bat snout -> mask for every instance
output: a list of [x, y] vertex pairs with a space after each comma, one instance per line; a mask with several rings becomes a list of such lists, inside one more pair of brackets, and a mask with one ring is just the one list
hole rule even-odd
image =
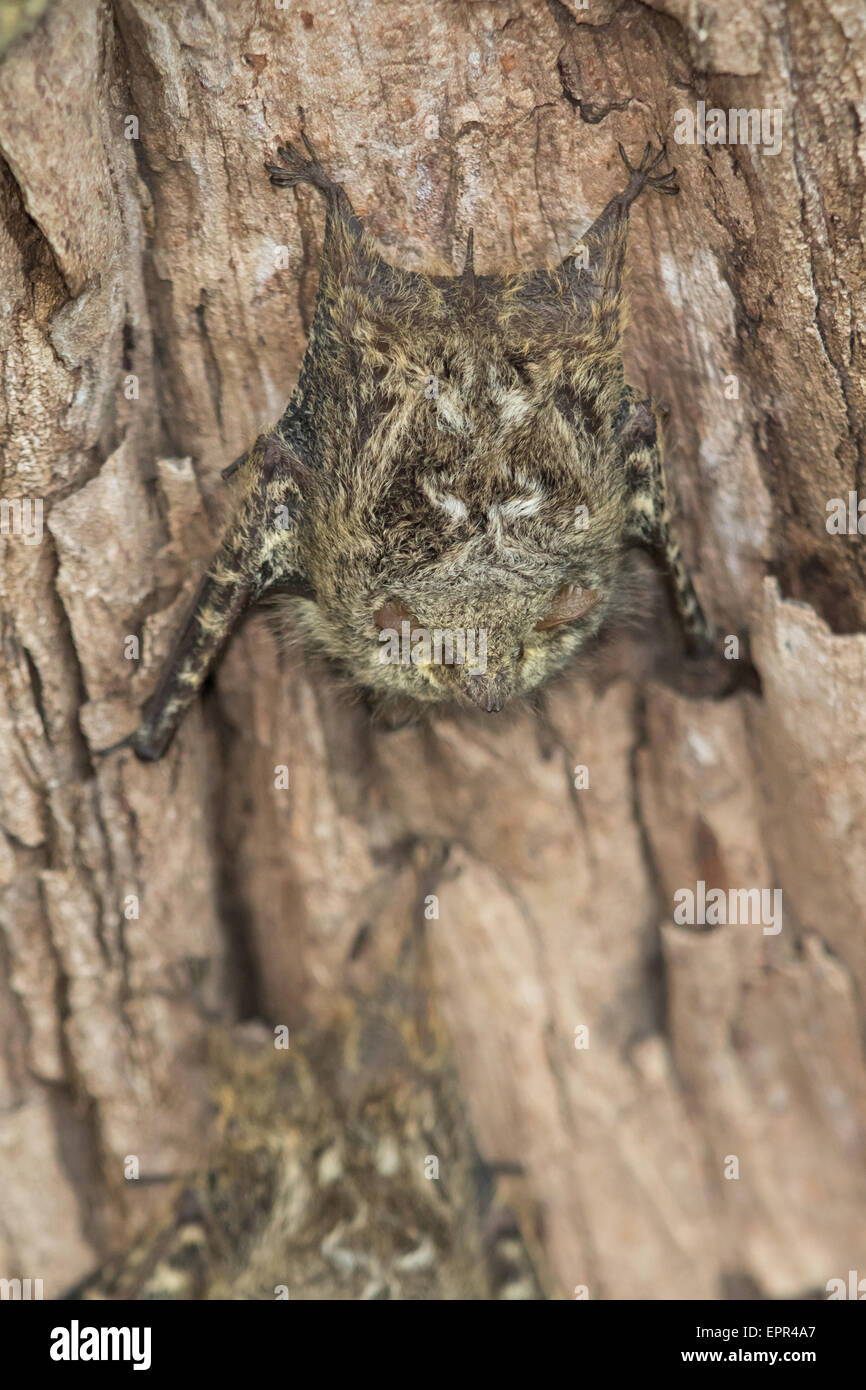
[[465, 683], [464, 690], [469, 699], [487, 713], [497, 713], [502, 711], [511, 693], [511, 684], [506, 675], [499, 673], [469, 676]]

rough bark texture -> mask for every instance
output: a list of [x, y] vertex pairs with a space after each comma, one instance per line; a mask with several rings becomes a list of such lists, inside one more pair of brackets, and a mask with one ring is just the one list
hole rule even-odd
[[[42, 543], [3, 536], [0, 701], [0, 1275], [44, 1277], [46, 1298], [60, 1295], [148, 1224], [171, 1178], [211, 1159], [209, 1034], [251, 1018], [319, 1034], [405, 967], [405, 941], [424, 937], [417, 987], [439, 1001], [473, 1138], [483, 1159], [520, 1165], [501, 1182], [547, 1297], [664, 1298], [809, 1295], [864, 1264], [866, 1109], [862, 1049], [866, 976], [866, 538], [827, 532], [826, 502], [865, 485], [864, 258], [866, 15], [859, 0], [766, 0], [744, 8], [721, 1], [429, 3], [115, 0], [57, 0], [10, 43], [0, 70], [0, 296], [2, 497], [45, 499]], [[163, 763], [142, 766], [126, 751], [100, 753], [128, 730], [220, 527], [220, 470], [280, 414], [296, 377], [315, 289], [322, 211], [312, 192], [275, 193], [261, 166], [296, 125], [296, 106], [389, 257], [408, 267], [457, 266], [470, 224], [480, 270], [564, 255], [619, 184], [617, 148], [667, 138], [680, 171], [681, 197], [642, 202], [631, 217], [629, 378], [671, 406], [667, 456], [704, 605], [726, 632], [748, 628], [764, 691], [721, 702], [690, 701], [640, 677], [655, 628], [640, 633], [602, 683], [562, 682], [544, 711], [383, 733], [292, 650], [281, 655], [262, 615], [249, 623]], [[711, 887], [781, 887], [785, 926], [773, 937], [754, 924], [703, 930], [673, 924], [673, 893], [702, 879]], [[672, 145], [676, 109], [782, 108], [783, 147]], [[574, 765], [588, 766], [589, 787], [574, 789]], [[126, 637], [140, 637], [140, 659], [125, 659]], [[438, 894], [439, 918], [424, 920], [427, 895]], [[141, 1181], [124, 1176], [128, 1155], [139, 1158]]]

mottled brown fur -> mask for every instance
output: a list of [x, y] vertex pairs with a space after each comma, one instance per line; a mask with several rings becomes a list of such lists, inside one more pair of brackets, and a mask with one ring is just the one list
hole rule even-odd
[[[584, 238], [585, 255], [568, 257], [556, 268], [506, 276], [476, 276], [470, 242], [460, 277], [431, 276], [394, 269], [382, 259], [341, 188], [328, 178], [304, 134], [305, 154], [288, 144], [269, 173], [277, 186], [309, 182], [325, 194], [328, 209], [317, 306], [298, 385], [280, 422], [228, 470], [238, 493], [234, 519], [132, 743], [141, 757], [159, 757], [244, 608], [266, 594], [289, 591], [295, 620], [310, 648], [324, 654], [346, 678], [381, 703], [421, 706], [450, 700], [493, 710], [534, 690], [571, 660], [627, 602], [630, 547], [643, 544], [660, 553], [671, 578], [686, 636], [697, 645], [711, 636], [671, 531], [665, 496], [659, 424], [649, 404], [638, 399], [624, 381], [621, 355], [622, 275], [630, 204], [647, 185], [669, 195], [677, 191], [673, 172], [659, 175], [649, 145], [623, 192], [612, 200]], [[390, 603], [409, 611], [414, 629], [484, 632], [486, 670], [435, 662], [385, 665], [376, 614]], [[598, 596], [576, 620], [559, 620], [567, 585]]]
[[471, 1300], [543, 1298], [541, 1274], [520, 1234], [520, 1215], [531, 1233], [533, 1223], [518, 1164], [485, 1163], [477, 1151], [440, 1021], [415, 982], [384, 976], [376, 996], [356, 998], [328, 1028], [278, 1051], [272, 1034], [260, 1023], [213, 1037], [215, 1135], [208, 1167], [176, 1180], [167, 1212], [67, 1297], [75, 1299], [148, 1300]]

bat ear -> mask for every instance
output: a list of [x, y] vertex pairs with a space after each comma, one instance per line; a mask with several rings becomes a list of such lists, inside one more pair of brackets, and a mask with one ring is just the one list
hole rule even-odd
[[376, 626], [381, 630], [391, 629], [396, 630], [400, 628], [402, 622], [407, 621], [414, 624], [418, 622], [412, 613], [402, 604], [397, 601], [388, 600], [373, 615]]
[[566, 584], [555, 596], [550, 608], [543, 618], [535, 624], [535, 631], [543, 631], [562, 624], [575, 621], [589, 612], [598, 602], [602, 596], [600, 591], [582, 588], [573, 584]]

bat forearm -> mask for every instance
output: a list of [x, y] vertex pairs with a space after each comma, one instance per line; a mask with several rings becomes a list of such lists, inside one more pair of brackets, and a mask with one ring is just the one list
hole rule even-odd
[[165, 753], [187, 708], [192, 703], [251, 599], [250, 584], [219, 582], [211, 572], [202, 579], [182, 627], [176, 637], [155, 689], [144, 708], [142, 722], [132, 738], [132, 746], [137, 755], [144, 760], [158, 760]]

